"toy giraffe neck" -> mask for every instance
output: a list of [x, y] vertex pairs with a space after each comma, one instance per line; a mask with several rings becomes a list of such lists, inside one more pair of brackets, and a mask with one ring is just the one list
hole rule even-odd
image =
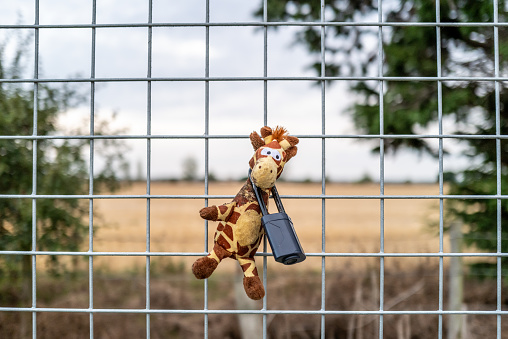
[[[256, 203], [259, 208], [259, 206], [254, 190], [251, 180], [248, 178], [246, 182], [235, 197], [233, 201], [235, 201], [239, 204], [244, 204], [249, 202]], [[268, 207], [268, 199], [271, 189], [260, 189], [262, 197], [264, 201], [266, 206]]]

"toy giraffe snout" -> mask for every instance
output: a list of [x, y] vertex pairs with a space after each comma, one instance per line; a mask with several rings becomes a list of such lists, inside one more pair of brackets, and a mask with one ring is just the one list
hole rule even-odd
[[265, 189], [273, 187], [277, 178], [277, 164], [272, 160], [268, 158], [260, 158], [255, 164], [251, 174], [253, 180], [256, 185], [261, 188]]

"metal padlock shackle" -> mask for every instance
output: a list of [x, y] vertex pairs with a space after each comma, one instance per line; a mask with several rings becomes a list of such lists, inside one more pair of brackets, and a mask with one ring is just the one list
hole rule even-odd
[[[261, 196], [261, 189], [257, 186], [255, 184], [252, 179], [251, 174], [252, 170], [250, 168], [249, 171], [249, 179], [253, 187], [254, 192], [262, 213], [263, 215], [264, 216], [269, 214], [265, 203]], [[273, 197], [279, 213], [286, 213], [284, 209], [283, 205], [275, 185], [271, 188], [272, 193], [272, 197]]]

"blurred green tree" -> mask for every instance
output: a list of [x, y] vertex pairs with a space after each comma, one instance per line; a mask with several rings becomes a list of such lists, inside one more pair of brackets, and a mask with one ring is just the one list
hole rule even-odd
[[[33, 193], [49, 195], [70, 195], [89, 194], [89, 167], [90, 141], [85, 139], [31, 139], [36, 122], [36, 136], [61, 135], [62, 131], [57, 128], [58, 117], [68, 109], [82, 103], [85, 97], [70, 86], [61, 86], [39, 83], [37, 87], [37, 122], [34, 121], [34, 85], [0, 82], [0, 136], [14, 136], [0, 139], [0, 195], [29, 195]], [[36, 239], [37, 251], [76, 251], [82, 248], [88, 232], [88, 200], [67, 198], [63, 199], [36, 199]], [[0, 251], [32, 251], [32, 225], [33, 217], [32, 198], [0, 198]], [[93, 150], [104, 164], [94, 174], [94, 194], [106, 190], [110, 191], [119, 188], [118, 170], [127, 166], [123, 156], [126, 146], [124, 142], [116, 140], [107, 140]], [[0, 44], [0, 79], [19, 79], [26, 69], [28, 37], [17, 43], [7, 40]], [[31, 257], [24, 255], [1, 255], [0, 260], [0, 277], [6, 277], [12, 284], [19, 279], [29, 279], [31, 274]], [[108, 122], [102, 121], [96, 124], [95, 135], [115, 133]], [[57, 256], [52, 256], [49, 262], [51, 269], [56, 273], [63, 268]], [[16, 53], [7, 55], [6, 49], [9, 43], [17, 46]], [[76, 130], [69, 133], [82, 134], [89, 133]], [[35, 188], [32, 177], [34, 171], [36, 179]], [[35, 153], [36, 169], [32, 167]]]
[[[434, 1], [419, 0], [382, 1], [383, 21], [396, 24], [382, 27], [382, 75], [388, 77], [437, 77], [439, 71], [443, 77], [495, 77], [496, 67], [500, 77], [508, 76], [508, 32], [505, 26], [498, 26], [498, 46], [496, 50], [494, 27], [483, 23], [493, 23], [495, 13], [492, 1], [460, 0], [440, 1], [438, 11]], [[455, 173], [454, 180], [449, 181], [449, 194], [492, 195], [497, 193], [497, 168], [499, 164], [502, 193], [506, 195], [508, 182], [508, 139], [500, 138], [500, 150], [496, 149], [495, 134], [508, 135], [508, 82], [502, 81], [497, 82], [469, 80], [442, 81], [442, 114], [452, 127], [444, 133], [472, 135], [459, 140], [464, 148], [464, 155], [470, 158], [470, 167]], [[424, 130], [438, 135], [438, 81], [395, 81], [385, 80], [383, 90], [383, 134], [395, 136], [384, 140], [384, 150], [392, 153], [404, 147], [438, 157], [438, 148], [433, 140], [421, 138], [396, 138], [401, 134], [421, 134]], [[321, 74], [321, 26], [303, 26], [296, 34], [296, 43], [304, 45], [311, 55], [317, 58], [312, 66], [320, 76], [377, 76], [379, 72], [378, 38], [380, 29], [376, 26], [346, 25], [327, 26], [325, 32], [325, 74]], [[461, 219], [466, 226], [464, 238], [468, 244], [490, 252], [497, 252], [497, 199], [466, 199], [459, 201], [446, 200], [448, 218]], [[359, 132], [366, 134], [380, 134], [379, 81], [348, 81], [350, 91], [354, 92], [358, 100], [349, 111]], [[378, 0], [373, 0], [325, 1], [325, 20], [331, 22], [378, 22]], [[321, 20], [321, 5], [319, 1], [299, 0], [269, 0], [267, 11], [269, 21], [296, 21], [315, 22]], [[473, 273], [496, 276], [495, 265], [491, 262], [473, 265]], [[498, 22], [506, 22], [508, 17], [506, 0], [498, 0]], [[502, 198], [500, 212], [503, 225], [508, 222], [508, 201]], [[501, 252], [508, 252], [508, 234], [502, 233]], [[437, 44], [436, 18], [438, 12], [440, 23], [448, 24], [439, 28], [440, 45]], [[508, 268], [508, 258], [502, 257], [503, 268]], [[262, 7], [255, 14], [262, 17]], [[430, 23], [429, 26], [410, 23]], [[445, 139], [445, 144], [454, 143]], [[496, 122], [496, 111], [500, 116]], [[466, 25], [459, 23], [480, 23]]]

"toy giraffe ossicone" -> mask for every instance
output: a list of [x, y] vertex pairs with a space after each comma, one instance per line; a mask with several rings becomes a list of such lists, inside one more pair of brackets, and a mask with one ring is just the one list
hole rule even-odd
[[[254, 257], [264, 235], [264, 230], [261, 223], [262, 214], [250, 181], [248, 178], [246, 182], [232, 201], [220, 206], [209, 206], [200, 210], [200, 216], [205, 219], [219, 222], [215, 233], [213, 250], [209, 254], [195, 261], [192, 267], [193, 274], [199, 279], [204, 279], [210, 276], [224, 258], [237, 259], [244, 273], [243, 283], [246, 294], [252, 299], [257, 300], [264, 298], [265, 291], [257, 270]], [[278, 126], [274, 130], [266, 126], [261, 129], [261, 137], [255, 132], [251, 133], [250, 139], [255, 152], [249, 163], [251, 170], [251, 176], [254, 182], [262, 191], [262, 197], [267, 205], [270, 191], [281, 174], [285, 165], [297, 152], [298, 137], [288, 136], [286, 129]]]

